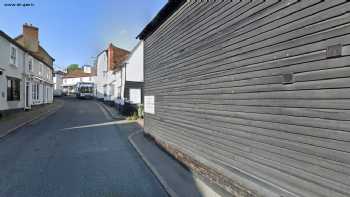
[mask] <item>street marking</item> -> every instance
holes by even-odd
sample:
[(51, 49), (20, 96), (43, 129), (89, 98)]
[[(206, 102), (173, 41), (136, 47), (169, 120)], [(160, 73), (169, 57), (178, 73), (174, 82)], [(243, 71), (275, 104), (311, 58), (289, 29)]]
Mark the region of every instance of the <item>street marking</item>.
[(120, 120), (118, 121), (113, 121), (109, 122), (101, 123), (96, 124), (84, 125), (73, 127), (61, 129), (61, 131), (64, 131), (78, 129), (86, 128), (97, 127), (103, 126), (114, 125), (123, 124), (130, 123), (130, 121), (126, 120)]

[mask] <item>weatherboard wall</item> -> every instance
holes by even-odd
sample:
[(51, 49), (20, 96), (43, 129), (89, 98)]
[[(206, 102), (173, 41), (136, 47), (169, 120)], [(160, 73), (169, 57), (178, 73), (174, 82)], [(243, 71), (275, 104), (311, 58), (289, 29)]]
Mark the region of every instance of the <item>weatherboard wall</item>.
[(245, 187), (255, 195), (268, 196), (343, 197), (350, 196), (350, 50), (350, 2), (343, 0), (251, 0), (236, 1), (188, 1), (181, 7), (145, 40), (144, 47), (145, 78), (144, 89), (144, 96), (155, 96), (155, 114), (145, 113), (145, 130), (158, 140), (166, 143), (230, 178), (238, 184)]

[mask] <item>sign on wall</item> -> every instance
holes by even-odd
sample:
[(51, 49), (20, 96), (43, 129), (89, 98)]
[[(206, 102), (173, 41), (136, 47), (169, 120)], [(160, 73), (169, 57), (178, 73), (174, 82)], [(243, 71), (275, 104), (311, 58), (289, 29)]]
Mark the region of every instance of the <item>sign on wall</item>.
[(145, 102), (144, 108), (144, 112), (146, 113), (155, 114), (155, 109), (154, 100), (155, 102), (154, 96), (145, 96), (144, 99), (144, 104)]
[(141, 89), (129, 89), (129, 94), (130, 102), (133, 104), (140, 104), (141, 102)]

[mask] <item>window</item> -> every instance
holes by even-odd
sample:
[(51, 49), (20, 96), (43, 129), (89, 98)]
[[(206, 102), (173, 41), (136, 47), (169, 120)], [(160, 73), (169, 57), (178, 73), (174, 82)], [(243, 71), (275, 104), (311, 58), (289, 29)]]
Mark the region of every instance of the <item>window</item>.
[(36, 84), (36, 100), (39, 100), (39, 84)]
[(32, 85), (32, 99), (35, 100), (39, 100), (39, 84), (35, 83)]
[(7, 100), (10, 101), (20, 100), (20, 79), (12, 78), (7, 78)]
[(32, 100), (36, 100), (36, 84), (32, 84)]
[(117, 98), (121, 98), (121, 87), (119, 87), (121, 86), (117, 87)]
[(28, 70), (31, 71), (32, 71), (33, 67), (33, 58), (29, 57), (28, 64)]
[(13, 45), (11, 48), (10, 61), (10, 62), (12, 65), (16, 65), (17, 55), (17, 51), (15, 47)]
[(105, 98), (107, 95), (107, 86), (105, 84), (103, 88), (104, 96)]
[(39, 66), (39, 74), (40, 76), (43, 72), (43, 65), (40, 61)]
[(132, 104), (140, 104), (141, 102), (141, 89), (130, 89), (129, 92), (129, 99)]
[(145, 96), (144, 99), (144, 112), (146, 113), (155, 114), (155, 97), (153, 96)]

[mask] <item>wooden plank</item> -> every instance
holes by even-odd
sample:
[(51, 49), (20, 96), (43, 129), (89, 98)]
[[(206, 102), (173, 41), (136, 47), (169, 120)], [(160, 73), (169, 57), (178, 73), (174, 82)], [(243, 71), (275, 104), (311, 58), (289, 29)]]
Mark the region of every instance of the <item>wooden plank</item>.
[[(344, 197), (350, 195), (350, 92), (350, 55), (350, 20), (349, 16), (350, 2), (343, 0), (322, 0), (299, 1), (293, 0), (277, 1), (245, 0), (222, 4), (218, 1), (214, 4), (188, 2), (171, 17), (145, 41), (145, 94), (155, 96), (155, 114), (145, 114), (145, 130), (208, 164), (215, 169), (226, 172), (239, 181), (251, 180), (245, 183), (253, 190), (260, 186), (276, 191), (282, 196), (329, 196)], [(342, 44), (342, 57), (329, 59), (326, 54), (328, 46)], [(286, 84), (282, 78), (286, 73), (292, 76), (292, 83)]]
[[(190, 144), (197, 145), (198, 145), (206, 147), (206, 152), (201, 155), (209, 153), (208, 152), (208, 151), (214, 149), (211, 147), (216, 147), (221, 145), (218, 144), (214, 144), (213, 142), (209, 141), (205, 141), (205, 143), (201, 144), (198, 143), (198, 140), (203, 141), (201, 140), (205, 140), (203, 138), (199, 138), (195, 140), (192, 140), (194, 138), (190, 138), (192, 139), (190, 140), (185, 140), (188, 141), (192, 141), (192, 143)], [(259, 162), (254, 162), (253, 160), (245, 161), (248, 162), (241, 166), (243, 170), (244, 169), (246, 168), (243, 166), (250, 165), (259, 165), (260, 168), (264, 166), (265, 167), (270, 165), (263, 165), (259, 164), (264, 159), (257, 156), (256, 156), (250, 158), (254, 158), (259, 159)], [(285, 179), (284, 181), (288, 180), (287, 182), (291, 181), (291, 178), (295, 178), (297, 176), (288, 176), (288, 179), (282, 178), (287, 176), (287, 173), (283, 176), (278, 176), (281, 172), (275, 171), (272, 172), (274, 173), (270, 173), (270, 176), (277, 176), (279, 177), (275, 180), (277, 181), (277, 180), (281, 181), (281, 180)], [(297, 185), (302, 183), (307, 185), (307, 188), (311, 187), (310, 182), (305, 181), (305, 179), (301, 179), (304, 181), (299, 180), (293, 183), (294, 184), (288, 183), (283, 187), (289, 187), (292, 185)], [(242, 158), (246, 158), (249, 153), (242, 153), (238, 155), (236, 155), (234, 161), (238, 161), (244, 159)], [(271, 169), (267, 168), (262, 172), (266, 172), (265, 173), (271, 172)], [(340, 187), (338, 188), (343, 190), (343, 192), (346, 192), (345, 187), (339, 186)], [(186, 136), (186, 132), (181, 132), (181, 130), (177, 131), (182, 133), (182, 136)], [(265, 177), (266, 179), (266, 174), (260, 173), (260, 177)], [(227, 156), (232, 154), (230, 154), (230, 153), (226, 153), (226, 157), (224, 158), (231, 158)], [(217, 155), (221, 155), (216, 151), (212, 153)], [(222, 153), (228, 149), (223, 148), (222, 150), (221, 148)], [(256, 169), (253, 173), (259, 172), (260, 171)], [(265, 162), (269, 163), (270, 161), (271, 160), (266, 160)], [(301, 186), (299, 185), (298, 189), (301, 189)], [(301, 192), (305, 194), (306, 190)], [(186, 143), (186, 142), (182, 140), (181, 141), (181, 142)], [(313, 187), (317, 187), (319, 186), (314, 185)], [(315, 194), (311, 192), (310, 194), (315, 195)], [(314, 190), (320, 191), (319, 190), (319, 189), (320, 188)], [(176, 135), (179, 137), (181, 136)], [(238, 154), (238, 152), (235, 153)], [(291, 170), (288, 171), (291, 172)], [(185, 139), (187, 138), (182, 138)], [(306, 173), (301, 173), (304, 174)], [(271, 181), (271, 177), (270, 178)]]

